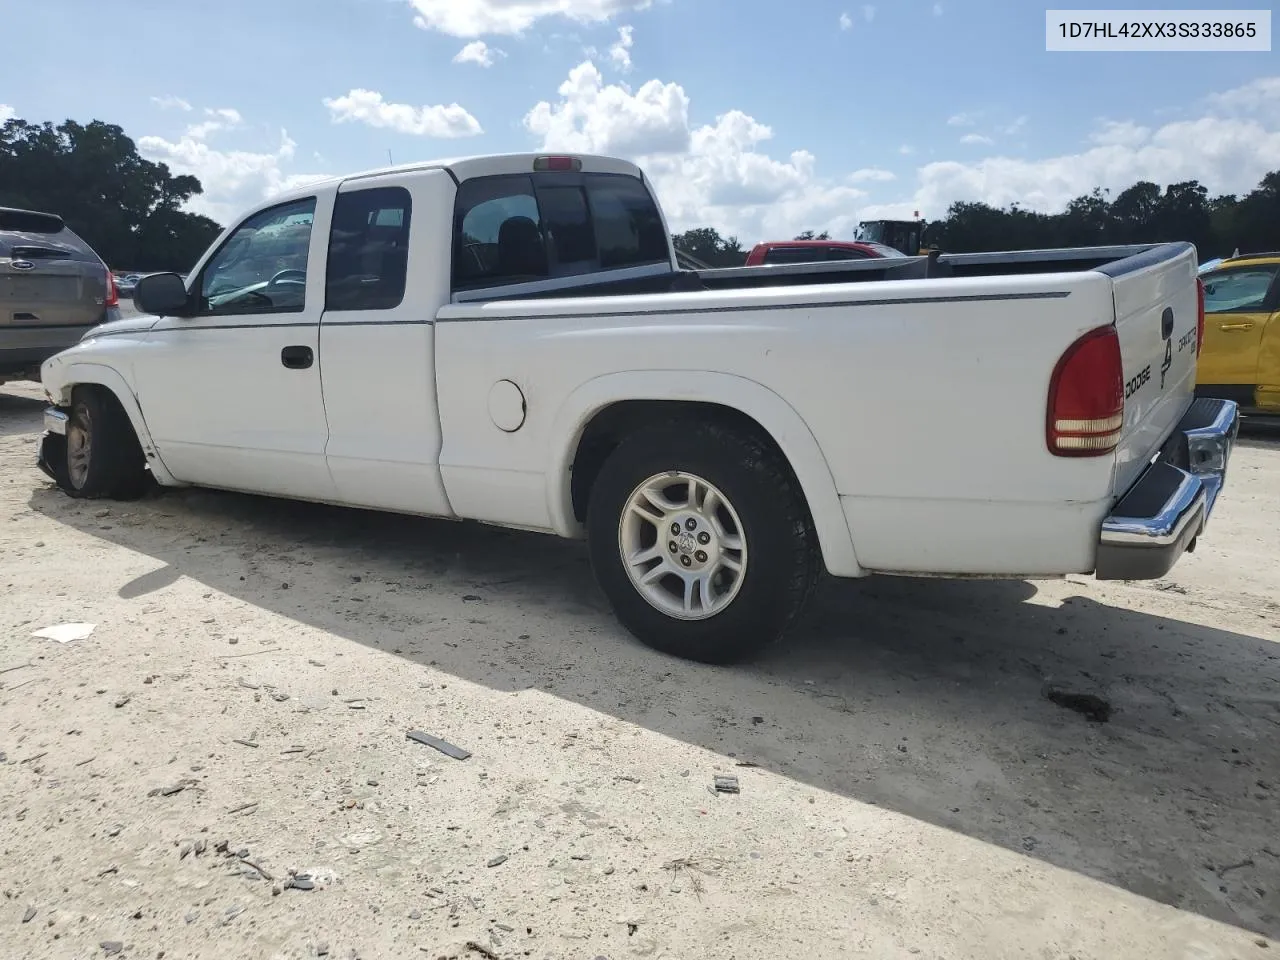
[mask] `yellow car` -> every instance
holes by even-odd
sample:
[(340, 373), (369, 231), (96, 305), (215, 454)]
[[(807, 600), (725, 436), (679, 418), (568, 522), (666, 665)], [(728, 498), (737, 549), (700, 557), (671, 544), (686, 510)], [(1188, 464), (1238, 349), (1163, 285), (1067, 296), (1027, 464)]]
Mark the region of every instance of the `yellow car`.
[(1203, 347), (1198, 360), (1197, 395), (1235, 400), (1246, 410), (1280, 414), (1280, 252), (1243, 255), (1226, 259), (1200, 275), (1204, 286), (1205, 320)]

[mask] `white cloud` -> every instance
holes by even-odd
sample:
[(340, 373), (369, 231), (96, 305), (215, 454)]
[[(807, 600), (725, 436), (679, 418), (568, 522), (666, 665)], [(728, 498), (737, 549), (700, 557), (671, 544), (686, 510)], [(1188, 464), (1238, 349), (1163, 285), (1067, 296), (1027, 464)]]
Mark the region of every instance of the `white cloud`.
[[(1035, 160), (996, 156), (969, 163), (942, 161), (919, 167), (914, 195), (897, 203), (880, 204), (862, 213), (877, 216), (901, 215), (903, 210), (919, 209), (936, 218), (954, 201), (980, 201), (1003, 207), (1015, 202), (1024, 207), (1049, 212), (1060, 212), (1070, 200), (1099, 186), (1117, 192), (1142, 179), (1162, 185), (1196, 179), (1212, 193), (1244, 193), (1254, 188), (1265, 174), (1280, 167), (1280, 78), (1260, 78), (1245, 85), (1207, 98), (1208, 107), (1157, 127), (1147, 127), (1132, 121), (1106, 121), (1099, 124), (1080, 151)], [(1214, 105), (1260, 114), (1256, 116), (1226, 116)]]
[(205, 108), (206, 115), (218, 118), (222, 121), (232, 125), (238, 125), (244, 121), (241, 115), (235, 108)]
[(0, 123), (6, 122), (10, 119), (16, 118), (17, 114), (16, 110), (11, 106), (6, 104), (0, 103)]
[(185, 135), (173, 142), (158, 136), (142, 136), (137, 142), (140, 153), (147, 158), (167, 164), (174, 173), (195, 175), (205, 191), (191, 200), (188, 206), (193, 212), (207, 215), (224, 225), (231, 223), (247, 209), (275, 193), (326, 177), (322, 174), (290, 172), (289, 168), (295, 156), (296, 143), (281, 129), (277, 146), (256, 152), (247, 150), (219, 151), (202, 140)]
[(886, 182), (895, 180), (896, 176), (892, 171), (876, 168), (865, 168), (856, 170), (847, 176), (846, 180), (853, 183), (868, 182)]
[(618, 40), (610, 47), (609, 54), (611, 62), (622, 72), (629, 72), (632, 68), (632, 60), (630, 52), (634, 42), (634, 28), (628, 25), (620, 27), (618, 31)]
[(991, 137), (975, 133), (963, 135), (960, 139), (961, 143), (967, 145), (990, 145), (994, 142)]
[(150, 97), (151, 101), (162, 109), (177, 109), (188, 112), (193, 109), (191, 104), (187, 101), (179, 97), (171, 95), (155, 96)]
[[(689, 99), (681, 85), (652, 79), (633, 92), (622, 85), (607, 84), (593, 63), (586, 62), (573, 69), (559, 89), (559, 101), (538, 103), (525, 117), (525, 126), (540, 139), (541, 148), (618, 155), (637, 160), (656, 184), (657, 192), (674, 230), (713, 224), (751, 244), (759, 239), (791, 236), (803, 229), (830, 230), (836, 235), (850, 235), (856, 222), (854, 209), (867, 195), (849, 182), (831, 182), (816, 176), (812, 153), (796, 149), (784, 161), (773, 158), (761, 148), (773, 135), (771, 128), (736, 109), (717, 117), (715, 122), (694, 127), (689, 120)], [(862, 180), (884, 179), (885, 171), (858, 171)]]
[(1276, 111), (1280, 110), (1280, 76), (1258, 78), (1237, 88), (1222, 93), (1210, 95), (1206, 100), (1209, 108), (1234, 114), (1271, 113), (1273, 117)]
[(876, 6), (871, 4), (864, 4), (861, 9), (863, 16), (867, 23), (874, 21), (877, 11)]
[(434, 30), (457, 37), (474, 38), (489, 34), (510, 35), (522, 33), (541, 19), (559, 16), (584, 24), (601, 23), (621, 14), (650, 7), (652, 0), (406, 0), (416, 12), (414, 22), (420, 29)]
[(1026, 127), (1029, 119), (1025, 116), (1019, 116), (1009, 124), (1001, 128), (1000, 132), (1006, 135), (1012, 136), (1018, 134)]
[(558, 103), (540, 102), (524, 117), (525, 127), (555, 149), (643, 156), (684, 152), (689, 149), (691, 138), (688, 115), (689, 99), (678, 84), (650, 80), (633, 93), (619, 85), (606, 85), (598, 68), (590, 60), (574, 68), (558, 89), (561, 99)]
[(455, 103), (448, 105), (415, 106), (388, 102), (378, 92), (356, 88), (339, 98), (327, 98), (322, 101), (329, 110), (333, 122), (338, 123), (357, 121), (373, 127), (391, 129), (404, 134), (421, 135), (445, 139), (474, 136), (483, 133), (481, 125), (467, 110)]
[(853, 25), (853, 20), (847, 12), (842, 12), (839, 18), (839, 26), (842, 31), (848, 31), (852, 29)]
[(950, 126), (972, 126), (976, 122), (976, 118), (973, 114), (965, 113), (959, 113), (949, 117), (946, 122)]
[(933, 16), (938, 17), (942, 17), (944, 10), (942, 3), (934, 3), (932, 9)]
[(1106, 121), (1101, 128), (1093, 132), (1089, 136), (1090, 142), (1106, 146), (1120, 146), (1134, 148), (1139, 147), (1149, 140), (1151, 132), (1149, 128), (1141, 126), (1131, 121)]
[(485, 68), (491, 67), (497, 58), (507, 56), (502, 50), (490, 47), (482, 40), (476, 40), (465, 45), (453, 59), (452, 63), (459, 64), (472, 63)]
[(243, 119), (239, 111), (233, 108), (205, 108), (204, 114), (212, 119), (188, 126), (183, 136), (196, 140), (204, 140), (213, 134), (238, 127), (243, 123)]
[(914, 153), (914, 148), (906, 143), (897, 148), (900, 155), (907, 156)]

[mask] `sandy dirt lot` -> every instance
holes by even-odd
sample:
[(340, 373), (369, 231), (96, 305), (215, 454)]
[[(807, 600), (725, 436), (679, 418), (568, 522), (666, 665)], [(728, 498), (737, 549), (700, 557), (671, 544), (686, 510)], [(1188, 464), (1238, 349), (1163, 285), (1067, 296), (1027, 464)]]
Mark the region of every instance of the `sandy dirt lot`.
[[(1035, 584), (878, 579), (826, 585), (793, 643), (752, 666), (718, 670), (668, 659), (638, 646), (615, 625), (592, 583), (581, 545), (518, 533), (202, 491), (169, 492), (134, 504), (72, 502), (33, 468), (41, 405), (32, 386), (11, 384), (0, 392), (0, 955), (17, 958), (161, 957), (176, 958), (782, 958), (1265, 958), (1280, 948), (1280, 431), (1258, 433), (1238, 450), (1227, 490), (1205, 540), (1164, 582), (1102, 585), (1085, 578)], [(1048, 683), (1105, 698), (1115, 709), (1108, 723), (1093, 723), (1045, 698)], [(96, 624), (90, 638), (60, 645), (30, 633), (72, 620)], [(472, 752), (458, 761), (405, 737), (424, 730)], [(736, 775), (741, 793), (715, 795), (714, 775)]]

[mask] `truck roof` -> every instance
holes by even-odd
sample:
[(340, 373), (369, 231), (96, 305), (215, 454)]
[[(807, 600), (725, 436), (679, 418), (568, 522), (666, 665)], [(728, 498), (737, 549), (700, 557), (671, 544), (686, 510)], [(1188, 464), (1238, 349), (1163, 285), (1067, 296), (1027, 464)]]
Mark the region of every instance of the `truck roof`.
[(355, 173), (314, 180), (271, 196), (268, 206), (308, 195), (318, 187), (388, 175), (438, 169), (448, 170), (457, 182), (480, 177), (533, 173), (535, 160), (546, 157), (566, 157), (581, 161), (581, 172), (623, 174), (643, 179), (642, 171), (634, 163), (606, 156), (578, 153), (543, 151), (503, 154), (492, 154), (421, 161), (375, 168)]

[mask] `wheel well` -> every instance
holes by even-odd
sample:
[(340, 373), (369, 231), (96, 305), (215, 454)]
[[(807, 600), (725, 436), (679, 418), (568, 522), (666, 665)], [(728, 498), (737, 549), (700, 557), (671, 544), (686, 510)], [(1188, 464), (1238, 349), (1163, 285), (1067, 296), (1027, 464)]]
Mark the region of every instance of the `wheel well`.
[(587, 424), (580, 439), (571, 469), (571, 497), (575, 519), (585, 521), (592, 488), (605, 462), (622, 440), (640, 428), (675, 419), (692, 419), (715, 422), (730, 428), (759, 437), (777, 456), (800, 491), (806, 512), (811, 514), (802, 489), (787, 458), (769, 432), (755, 419), (737, 409), (720, 404), (694, 401), (633, 400), (616, 402), (598, 411)]
[(113, 389), (102, 384), (89, 382), (77, 384), (70, 387), (65, 395), (69, 397), (69, 404), (73, 406), (79, 395), (90, 393), (99, 397), (106, 403), (111, 405), (119, 415), (120, 421), (139, 442), (141, 441), (124, 405)]

